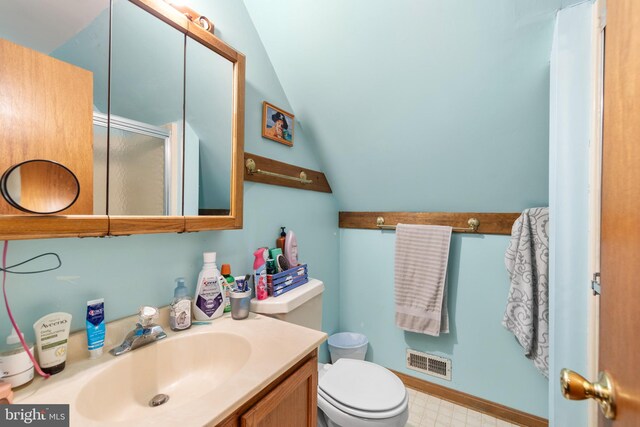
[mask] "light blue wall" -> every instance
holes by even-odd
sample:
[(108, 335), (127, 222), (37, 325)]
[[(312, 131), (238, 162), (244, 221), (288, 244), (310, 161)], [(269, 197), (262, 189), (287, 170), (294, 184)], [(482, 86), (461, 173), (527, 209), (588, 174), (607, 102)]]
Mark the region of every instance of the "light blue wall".
[(505, 212), (548, 203), (548, 65), (555, 11), (561, 6), (560, 0), (497, 0), (487, 1), (453, 0), (396, 1), (380, 0), (327, 1), (244, 0), (303, 129), (315, 137), (342, 210), (465, 211)]
[[(543, 417), (547, 417), (547, 381), (523, 355), (522, 349), (511, 334), (501, 326), (509, 284), (502, 259), (509, 239), (503, 236), (482, 235), (474, 236), (454, 234), (451, 245), (448, 274), (450, 333), (435, 337), (403, 331), (395, 326), (394, 314), (393, 260), (394, 256), (395, 232), (342, 229), (340, 235), (341, 254), (340, 324), (341, 330), (356, 331), (366, 334), (371, 342), (367, 359), (413, 376)], [(407, 347), (452, 359), (452, 381), (441, 380), (406, 368), (405, 358)]]
[(588, 304), (592, 296), (588, 286), (590, 278), (588, 272), (589, 204), (589, 146), (593, 143), (591, 136), (593, 98), (592, 3), (586, 3), (559, 11), (554, 38), (554, 45), (551, 58), (550, 171), (550, 315), (551, 332), (550, 377), (554, 380), (549, 383), (550, 403), (549, 417), (551, 426), (587, 425), (587, 402), (570, 401), (563, 398), (557, 382), (562, 368), (569, 368), (585, 376), (590, 377), (587, 362)]
[[(133, 314), (141, 304), (166, 304), (171, 300), (174, 277), (185, 276), (191, 288), (201, 267), (203, 251), (217, 251), (219, 263), (229, 262), (235, 274), (249, 272), (252, 266), (252, 252), (259, 246), (274, 245), (281, 224), (296, 231), (301, 259), (309, 264), (310, 274), (325, 281), (324, 328), (330, 334), (338, 329), (338, 261), (337, 206), (333, 195), (245, 182), (244, 230), (109, 238), (59, 239), (10, 242), (8, 263), (14, 263), (43, 252), (53, 251), (59, 253), (64, 266), (55, 272), (29, 276), (10, 275), (8, 279), (8, 295), (14, 312), (27, 337), (33, 338), (31, 326), (40, 315), (60, 310), (72, 313), (74, 330), (84, 328), (84, 307), (88, 298), (106, 297), (107, 320)], [(222, 39), (247, 55), (246, 134), (245, 150), (283, 161), (321, 170), (312, 147), (313, 140), (302, 131), (297, 133), (295, 147), (282, 150), (282, 145), (260, 138), (261, 104), (264, 98), (290, 110), (287, 99), (243, 4), (234, 0), (193, 2), (193, 8), (214, 18)], [(9, 323), (4, 310), (0, 310), (0, 338), (8, 335)], [(60, 276), (80, 276), (73, 284), (56, 278)]]
[[(84, 329), (85, 304), (88, 299), (104, 297), (108, 321), (135, 313), (140, 305), (167, 305), (173, 296), (174, 278), (184, 276), (192, 292), (202, 263), (202, 251), (217, 251), (219, 267), (222, 263), (230, 263), (234, 274), (250, 273), (253, 261), (252, 252), (259, 246), (274, 245), (279, 225), (286, 225), (297, 232), (301, 259), (309, 264), (310, 275), (325, 280), (324, 328), (329, 332), (337, 330), (338, 302), (338, 256), (337, 215), (333, 196), (325, 194), (247, 183), (245, 191), (245, 223), (244, 230), (194, 233), (178, 235), (170, 234), (93, 239), (55, 239), (9, 242), (8, 265), (44, 252), (57, 252), (62, 259), (63, 267), (53, 272), (28, 276), (9, 275), (7, 288), (9, 301), (19, 324), (29, 339), (33, 337), (31, 326), (41, 315), (56, 311), (65, 311), (74, 315), (72, 329)], [(7, 336), (9, 329), (9, 322), (3, 309), (0, 314), (0, 336)], [(273, 200), (294, 200), (293, 206), (274, 205)], [(72, 282), (63, 279), (70, 276), (80, 276)]]
[[(439, 1), (300, 1), (294, 6), (284, 0), (244, 0), (304, 130), (314, 135), (342, 210), (455, 211), (519, 212), (525, 208), (548, 205), (549, 59), (556, 11), (564, 4), (560, 1), (499, 0), (484, 3), (465, 0)], [(403, 372), (546, 418), (548, 406), (548, 381), (534, 369), (513, 337), (501, 326), (509, 285), (503, 259), (508, 242), (508, 236), (454, 236), (449, 271), (453, 333), (437, 338), (403, 332), (394, 326), (393, 275), (394, 234), (375, 231), (340, 230), (340, 329), (368, 333), (372, 349), (371, 360)], [(453, 380), (449, 382), (404, 369), (406, 347), (440, 354), (453, 359)]]

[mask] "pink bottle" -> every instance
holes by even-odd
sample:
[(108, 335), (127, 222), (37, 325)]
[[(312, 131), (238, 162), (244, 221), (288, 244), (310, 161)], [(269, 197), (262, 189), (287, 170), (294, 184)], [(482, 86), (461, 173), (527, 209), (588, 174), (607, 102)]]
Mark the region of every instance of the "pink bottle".
[(268, 296), (267, 285), (266, 262), (268, 255), (266, 248), (258, 248), (254, 253), (255, 258), (253, 267), (254, 269), (254, 282), (255, 286), (256, 296), (258, 300), (265, 300)]

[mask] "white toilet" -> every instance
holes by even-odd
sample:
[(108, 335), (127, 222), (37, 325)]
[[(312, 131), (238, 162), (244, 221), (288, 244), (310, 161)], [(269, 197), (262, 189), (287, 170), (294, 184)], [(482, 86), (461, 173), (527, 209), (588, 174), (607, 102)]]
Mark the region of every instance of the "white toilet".
[[(370, 362), (342, 358), (332, 365), (320, 365), (318, 383), (318, 426), (327, 427), (403, 427), (408, 419), (408, 394), (401, 380), (386, 368)], [(321, 281), (311, 278), (308, 283), (277, 297), (261, 301), (251, 300), (251, 311), (314, 329), (320, 330), (322, 319), (322, 293), (325, 287)]]

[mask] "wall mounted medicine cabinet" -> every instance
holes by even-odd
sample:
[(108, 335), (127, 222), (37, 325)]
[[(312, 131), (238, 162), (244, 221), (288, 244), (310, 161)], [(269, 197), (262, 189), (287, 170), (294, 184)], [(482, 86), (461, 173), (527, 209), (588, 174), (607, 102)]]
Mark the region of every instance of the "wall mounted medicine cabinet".
[[(162, 0), (97, 0), (90, 2), (42, 2), (35, 0), (0, 3), (0, 108), (0, 152), (0, 175), (24, 161), (47, 160), (64, 166), (77, 176), (80, 191), (76, 201), (71, 206), (52, 215), (39, 215), (17, 209), (5, 199), (0, 199), (0, 239), (119, 235), (228, 229), (242, 228), (243, 196), (245, 57)], [(21, 175), (13, 182), (26, 187), (28, 183)]]

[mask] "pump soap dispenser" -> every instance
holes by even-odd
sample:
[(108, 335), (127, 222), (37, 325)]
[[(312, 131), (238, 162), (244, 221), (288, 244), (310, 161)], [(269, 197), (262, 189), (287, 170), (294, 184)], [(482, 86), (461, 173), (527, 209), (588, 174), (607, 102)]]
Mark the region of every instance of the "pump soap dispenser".
[(177, 286), (174, 291), (174, 298), (170, 305), (169, 323), (172, 330), (177, 331), (188, 329), (191, 325), (191, 307), (192, 303), (188, 293), (188, 289), (185, 285), (184, 278), (181, 277), (176, 279)]

